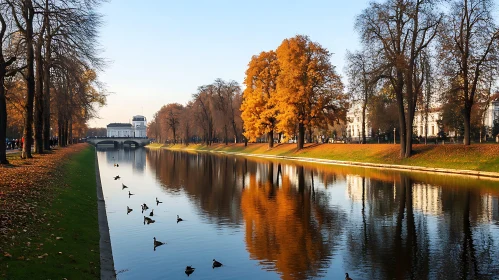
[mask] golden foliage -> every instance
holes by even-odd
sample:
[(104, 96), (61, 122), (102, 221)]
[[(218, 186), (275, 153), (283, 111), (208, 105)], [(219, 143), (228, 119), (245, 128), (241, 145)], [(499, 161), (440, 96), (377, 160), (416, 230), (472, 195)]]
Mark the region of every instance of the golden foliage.
[(309, 125), (323, 127), (345, 117), (347, 102), (347, 97), (343, 92), (343, 85), (341, 81), (329, 59), (330, 55), (329, 51), (316, 42), (312, 42), (307, 36), (299, 35), (289, 39), (285, 39), (276, 51), (280, 68), (280, 72), (277, 82), (277, 96), (279, 113), (278, 120), (278, 128), (288, 134), (294, 133), (295, 124)]
[(279, 74), (279, 67), (276, 54), (273, 50), (266, 52), (261, 52), (258, 56), (253, 56), (248, 66), (244, 83), (247, 87), (243, 93), (243, 101), (241, 105), (241, 117), (244, 123), (244, 136), (253, 141), (258, 137), (275, 129), (277, 113), (275, 95), (277, 78)]

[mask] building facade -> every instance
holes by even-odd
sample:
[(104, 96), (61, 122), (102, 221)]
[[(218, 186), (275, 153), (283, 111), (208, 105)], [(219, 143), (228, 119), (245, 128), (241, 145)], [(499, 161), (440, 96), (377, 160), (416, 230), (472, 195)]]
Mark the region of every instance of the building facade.
[[(438, 108), (431, 108), (428, 114), (428, 118), (426, 121), (426, 114), (422, 111), (416, 111), (414, 116), (413, 127), (414, 137), (423, 137), (427, 134), (428, 137), (438, 137), (439, 133), (442, 129), (442, 111)], [(346, 115), (347, 118), (346, 129), (347, 136), (354, 141), (360, 141), (362, 134), (362, 102), (357, 101), (353, 102)], [(490, 103), (484, 115), (484, 127), (486, 128), (488, 137), (496, 137), (491, 135), (494, 124), (494, 120), (499, 120), (499, 98), (495, 98)], [(373, 132), (371, 128), (371, 124), (369, 122), (369, 112), (367, 109), (366, 114), (365, 130), (367, 138), (371, 138)], [(455, 131), (447, 131), (447, 136), (455, 136)]]
[(140, 115), (135, 115), (137, 116), (133, 116), (131, 123), (111, 123), (107, 125), (107, 137), (125, 137), (146, 138), (146, 129), (147, 125), (146, 118)]
[(135, 115), (137, 116), (133, 116), (132, 122), (132, 126), (134, 130), (134, 137), (146, 138), (146, 132), (147, 124), (146, 119), (145, 117), (140, 115)]
[[(347, 137), (355, 141), (359, 141), (362, 137), (362, 124), (363, 120), (362, 111), (362, 102), (357, 101), (353, 102), (346, 115), (347, 123), (346, 129)], [(372, 134), (372, 130), (369, 121), (369, 113), (366, 109), (366, 113), (365, 130), (366, 138), (371, 138)]]

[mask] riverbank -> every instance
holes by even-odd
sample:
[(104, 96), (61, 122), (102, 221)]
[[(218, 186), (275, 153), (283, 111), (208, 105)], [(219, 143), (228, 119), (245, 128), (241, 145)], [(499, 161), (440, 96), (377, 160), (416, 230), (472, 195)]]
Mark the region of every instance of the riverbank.
[(455, 144), (449, 145), (414, 145), (414, 155), (407, 159), (399, 159), (399, 145), (387, 144), (306, 144), (304, 149), (296, 150), (296, 144), (278, 144), (270, 150), (266, 143), (249, 143), (247, 147), (242, 144), (216, 144), (209, 146), (196, 144), (184, 145), (163, 145), (154, 143), (146, 147), (155, 149), (162, 148), (174, 150), (207, 151), (256, 156), (273, 157), (295, 160), (304, 160), (321, 162), (382, 168), (458, 174), (499, 178), (499, 144), (476, 144), (468, 146)]
[(95, 162), (95, 149), (87, 144), (78, 144), (65, 148), (57, 149), (50, 153), (42, 155), (34, 155), (34, 159), (22, 160), (9, 155), (10, 165), (0, 167), (0, 208), (1, 218), (0, 249), (0, 279), (100, 279), (99, 244), (99, 229), (98, 225)]

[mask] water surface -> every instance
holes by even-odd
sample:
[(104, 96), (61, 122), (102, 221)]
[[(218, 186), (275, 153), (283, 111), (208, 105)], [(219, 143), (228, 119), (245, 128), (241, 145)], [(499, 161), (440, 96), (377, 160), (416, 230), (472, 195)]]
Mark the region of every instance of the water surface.
[[(354, 279), (493, 279), (499, 274), (499, 182), (452, 176), (446, 176), (423, 173), (403, 173), (383, 170), (282, 161), (256, 159), (206, 153), (192, 153), (141, 149), (107, 150), (98, 152), (100, 171), (106, 205), (115, 265), (119, 279), (187, 279), (184, 269), (188, 264), (196, 268), (190, 279), (343, 279), (346, 271)], [(148, 216), (153, 208), (155, 224), (144, 224), (144, 216)], [(224, 267), (212, 269), (213, 258), (223, 263)], [(153, 237), (167, 244), (154, 249)], [(142, 203), (152, 208), (141, 214)], [(177, 223), (177, 214), (185, 221)], [(156, 205), (155, 197), (164, 203)], [(127, 205), (134, 210), (127, 214)], [(121, 180), (112, 179), (120, 174)], [(130, 187), (123, 190), (122, 183)], [(129, 197), (128, 191), (135, 194)]]

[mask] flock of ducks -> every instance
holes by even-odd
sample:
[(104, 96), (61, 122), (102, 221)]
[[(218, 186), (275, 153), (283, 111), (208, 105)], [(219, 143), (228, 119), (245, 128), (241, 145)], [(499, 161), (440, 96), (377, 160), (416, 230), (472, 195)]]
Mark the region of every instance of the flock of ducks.
[[(144, 216), (143, 223), (148, 225), (156, 221), (149, 217), (154, 217), (154, 209), (152, 209), (148, 216)], [(156, 248), (165, 244), (167, 242), (162, 242), (153, 237), (153, 248), (156, 252)], [(191, 266), (186, 266), (185, 271), (185, 275), (190, 276), (195, 270), (195, 268)], [(217, 268), (223, 266), (223, 264), (217, 260), (213, 259), (212, 268)], [(142, 214), (149, 209), (149, 208), (145, 202), (141, 206)], [(127, 205), (127, 215), (134, 210)], [(177, 223), (185, 221), (177, 215)], [(156, 196), (156, 206), (164, 202), (158, 200)], [(119, 175), (112, 177), (116, 180), (122, 179)], [(123, 190), (129, 187), (122, 183), (122, 190)], [(128, 191), (129, 198), (134, 194)], [(119, 164), (114, 163), (114, 167), (119, 167)]]

